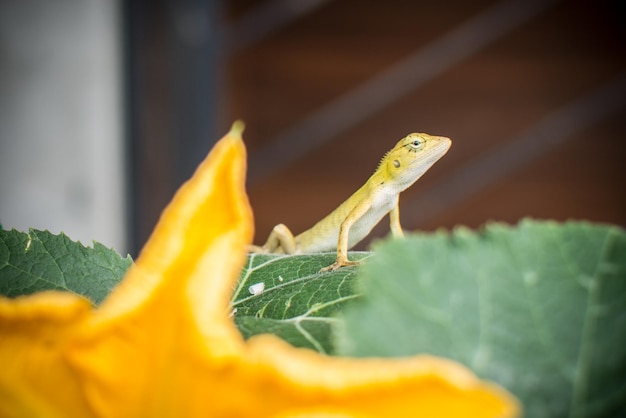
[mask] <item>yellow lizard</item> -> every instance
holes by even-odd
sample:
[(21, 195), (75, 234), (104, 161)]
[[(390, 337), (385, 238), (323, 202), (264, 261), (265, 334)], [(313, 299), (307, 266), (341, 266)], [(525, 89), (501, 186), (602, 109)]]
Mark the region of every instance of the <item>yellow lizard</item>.
[(451, 145), (451, 141), (448, 137), (433, 136), (422, 133), (411, 133), (399, 141), (382, 159), (377, 169), (364, 185), (360, 188), (337, 208), (311, 228), (294, 237), (290, 230), (284, 224), (279, 224), (274, 227), (263, 247), (251, 246), (252, 252), (298, 254), (337, 250), (336, 262), (320, 271), (332, 271), (344, 266), (357, 265), (357, 261), (349, 261), (347, 254), (348, 250), (365, 238), (388, 212), (390, 216), (390, 228), (393, 236), (403, 236), (399, 218), (398, 202), (400, 193), (412, 185), (438, 160), (447, 152)]

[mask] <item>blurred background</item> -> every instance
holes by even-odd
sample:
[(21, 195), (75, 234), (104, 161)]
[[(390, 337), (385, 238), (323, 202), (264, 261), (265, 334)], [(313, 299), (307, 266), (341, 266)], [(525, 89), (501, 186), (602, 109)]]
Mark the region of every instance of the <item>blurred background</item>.
[[(249, 157), (248, 189), (255, 216), (257, 243), (262, 243), (275, 223), (286, 223), (296, 234), (313, 225), (365, 182), (385, 153), (405, 134), (416, 131), (452, 137), (453, 148), (420, 181), (400, 196), (401, 221), (405, 229), (431, 230), (463, 224), (475, 228), (491, 220), (513, 223), (524, 217), (561, 220), (580, 219), (626, 225), (625, 167), (626, 147), (626, 8), (621, 1), (478, 0), (445, 2), (326, 0), (119, 0), (0, 0), (0, 221), (5, 228), (61, 230), (87, 244), (94, 239), (136, 256), (171, 196), (235, 119), (244, 119)], [(383, 236), (389, 231), (385, 220), (372, 236)]]

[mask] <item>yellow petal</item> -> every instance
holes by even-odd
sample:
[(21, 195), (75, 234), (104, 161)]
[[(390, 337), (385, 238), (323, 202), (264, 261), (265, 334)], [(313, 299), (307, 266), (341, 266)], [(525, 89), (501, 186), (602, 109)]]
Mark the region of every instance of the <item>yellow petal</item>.
[(293, 348), (274, 336), (258, 336), (245, 343), (228, 315), (228, 301), (244, 261), (246, 249), (252, 238), (252, 216), (245, 192), (245, 150), (241, 137), (243, 126), (238, 124), (218, 143), (190, 180), (179, 191), (163, 214), (153, 234), (120, 286), (112, 292), (99, 309), (91, 311), (87, 301), (69, 294), (54, 292), (11, 300), (0, 299), (0, 416), (201, 417), (314, 417), (433, 416), (510, 417), (520, 413), (516, 399), (497, 386), (482, 382), (464, 367), (450, 361), (427, 356), (388, 360), (331, 358), (306, 350)]
[(87, 300), (70, 293), (52, 292), (43, 292), (35, 295), (21, 297), (11, 300), (0, 297), (0, 417), (44, 417), (89, 416), (89, 409), (81, 394), (79, 384), (72, 370), (65, 361), (63, 351), (66, 343), (70, 339), (76, 324), (88, 315), (92, 304)]
[(241, 139), (241, 126), (236, 126), (218, 143), (190, 180), (179, 189), (173, 200), (163, 213), (149, 241), (121, 284), (103, 303), (101, 308), (83, 327), (81, 336), (68, 351), (68, 357), (81, 373), (87, 398), (104, 416), (139, 416), (166, 410), (191, 416), (192, 394), (198, 387), (203, 387), (200, 399), (205, 398), (219, 377), (212, 369), (240, 354), (245, 343), (227, 315), (233, 279), (237, 277), (244, 261), (247, 245), (252, 241), (252, 216), (245, 192), (245, 148)]

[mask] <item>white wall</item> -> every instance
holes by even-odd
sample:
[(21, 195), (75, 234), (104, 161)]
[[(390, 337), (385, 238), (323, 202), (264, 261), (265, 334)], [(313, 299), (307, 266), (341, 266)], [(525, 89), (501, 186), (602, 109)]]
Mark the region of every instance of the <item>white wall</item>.
[(30, 227), (58, 232), (63, 231), (72, 238), (89, 245), (94, 239), (123, 253), (128, 250), (125, 239), (124, 182), (123, 168), (120, 25), (119, 3), (111, 0), (0, 0), (0, 221), (5, 229), (14, 228), (26, 230)]

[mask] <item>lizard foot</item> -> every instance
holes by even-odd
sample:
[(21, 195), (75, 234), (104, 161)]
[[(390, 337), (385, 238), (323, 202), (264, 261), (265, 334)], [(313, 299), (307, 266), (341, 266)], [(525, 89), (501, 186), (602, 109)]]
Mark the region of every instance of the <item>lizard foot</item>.
[(261, 254), (268, 253), (268, 252), (264, 247), (256, 245), (249, 245), (248, 248), (248, 253), (259, 253)]
[(355, 266), (359, 265), (362, 263), (360, 261), (338, 260), (337, 261), (330, 265), (319, 270), (320, 273), (331, 271), (335, 271), (342, 267)]

